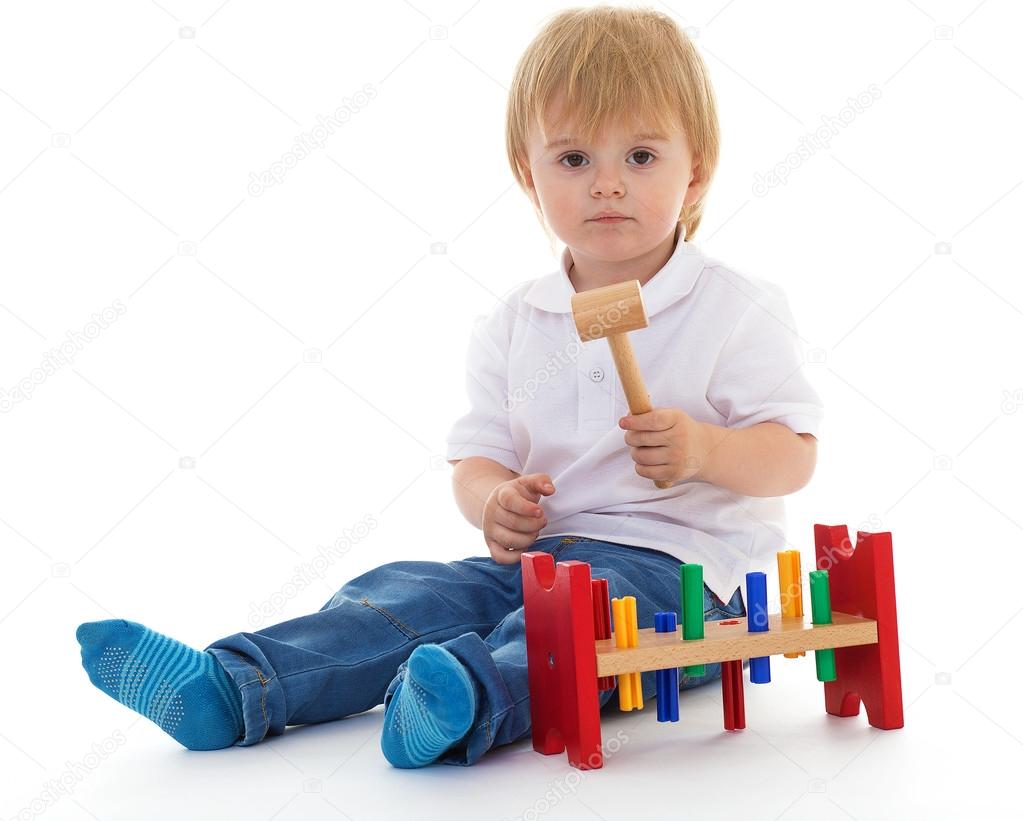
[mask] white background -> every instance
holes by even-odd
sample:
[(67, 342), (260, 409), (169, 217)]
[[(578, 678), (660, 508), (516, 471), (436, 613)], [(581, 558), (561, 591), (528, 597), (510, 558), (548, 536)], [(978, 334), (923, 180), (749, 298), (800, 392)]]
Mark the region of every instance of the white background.
[[(813, 483), (790, 499), (788, 541), (811, 567), (814, 522), (893, 532), (907, 727), (890, 733), (826, 715), (811, 658), (774, 663), (771, 687), (746, 687), (748, 731), (723, 733), (717, 684), (683, 693), (679, 726), (658, 725), (652, 710), (609, 717), (604, 735), (627, 734), (627, 747), (586, 777), (523, 742), (488, 755), (477, 767), (394, 771), (379, 753), (380, 709), (340, 722), (298, 729), (251, 748), (192, 754), (90, 685), (73, 632), (81, 621), (123, 616), (196, 645), (317, 610), (344, 581), (382, 562), (411, 558), (449, 560), (486, 552), (479, 535), (455, 510), (442, 449), (449, 424), (465, 410), (464, 360), (471, 320), (515, 284), (553, 270), (558, 262), (508, 169), (503, 146), (505, 97), (516, 59), (556, 4), (491, 2), (281, 3), (163, 1), (127, 3), (5, 3), (0, 10), (0, 387), (8, 392), (107, 307), (123, 313), (1, 415), (0, 624), (4, 671), (0, 687), (0, 815), (11, 819), (43, 794), (47, 781), (77, 772), (46, 818), (235, 817), (258, 819), (419, 817), (516, 818), (531, 809), (559, 819), (686, 809), (755, 818), (951, 818), (998, 809), (1016, 817), (1023, 716), (1015, 691), (1021, 666), (1019, 462), (1023, 408), (1023, 283), (1018, 242), (1023, 187), (1023, 65), (1019, 58), (1020, 6), (1007, 0), (956, 2), (761, 3), (748, 0), (655, 4), (691, 30), (717, 90), (723, 138), (721, 162), (696, 241), (707, 253), (786, 288), (827, 414)], [(323, 143), (262, 192), (249, 183), (367, 85), (376, 93)], [(874, 84), (880, 95), (806, 158), (790, 163), (785, 183), (754, 189), (811, 134)], [(296, 596), (284, 585), (323, 550), (347, 537), (349, 548)], [(118, 733), (117, 751), (83, 767), (87, 754)], [(272, 618), (251, 616), (261, 602), (277, 602)]]

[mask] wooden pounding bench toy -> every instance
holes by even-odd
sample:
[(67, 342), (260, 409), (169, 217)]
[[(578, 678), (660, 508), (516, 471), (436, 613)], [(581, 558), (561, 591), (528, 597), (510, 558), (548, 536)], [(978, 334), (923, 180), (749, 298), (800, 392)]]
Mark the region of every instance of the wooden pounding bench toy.
[(812, 620), (804, 620), (798, 550), (777, 553), (782, 612), (768, 614), (766, 576), (760, 572), (746, 574), (746, 617), (704, 622), (702, 565), (685, 564), (680, 567), (680, 611), (656, 613), (654, 628), (637, 629), (635, 596), (608, 601), (607, 579), (591, 579), (589, 563), (572, 560), (556, 563), (550, 553), (526, 552), (521, 557), (533, 748), (546, 756), (567, 750), (570, 764), (582, 770), (602, 767), (599, 694), (618, 685), (621, 710), (643, 709), (640, 672), (656, 670), (658, 721), (678, 721), (678, 667), (693, 675), (703, 675), (707, 663), (720, 662), (725, 730), (745, 729), (742, 658), (748, 659), (751, 684), (770, 683), (770, 655), (794, 658), (815, 650), (817, 678), (824, 683), (826, 713), (837, 716), (856, 716), (862, 701), (870, 725), (884, 730), (903, 727), (903, 712), (891, 532), (859, 532), (853, 547), (846, 526), (814, 525), (817, 570), (809, 572)]

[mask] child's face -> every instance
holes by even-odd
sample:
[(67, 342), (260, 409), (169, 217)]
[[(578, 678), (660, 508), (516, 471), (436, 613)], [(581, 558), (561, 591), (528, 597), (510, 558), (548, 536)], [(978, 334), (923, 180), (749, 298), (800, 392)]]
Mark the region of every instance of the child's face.
[[(688, 141), (681, 129), (652, 138), (650, 128), (626, 129), (618, 125), (605, 130), (599, 142), (589, 145), (578, 141), (558, 142), (562, 137), (574, 134), (570, 126), (549, 126), (546, 135), (536, 125), (530, 132), (528, 142), (530, 170), (527, 181), (531, 198), (544, 215), (554, 233), (578, 255), (604, 261), (626, 261), (647, 252), (675, 231), (682, 206), (698, 201), (704, 186), (695, 175)], [(618, 222), (598, 222), (593, 219), (605, 210), (618, 211), (629, 218)], [(550, 122), (563, 122), (554, 115)], [(644, 131), (642, 138), (632, 131)]]

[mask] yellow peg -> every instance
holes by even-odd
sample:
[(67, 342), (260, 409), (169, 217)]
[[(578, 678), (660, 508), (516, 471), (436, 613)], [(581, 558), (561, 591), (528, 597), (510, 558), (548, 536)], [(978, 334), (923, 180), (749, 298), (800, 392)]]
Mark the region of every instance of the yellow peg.
[[(615, 646), (620, 649), (638, 647), (638, 633), (636, 609), (636, 601), (634, 596), (627, 596), (623, 598), (612, 598), (611, 602), (614, 625)], [(641, 681), (639, 673), (624, 673), (618, 675), (619, 704), (622, 711), (629, 711), (643, 708)]]
[[(625, 596), (626, 618), (629, 631), (629, 647), (638, 647), (638, 627), (637, 608), (635, 596)], [(643, 709), (644, 705), (642, 691), (641, 674), (637, 672), (629, 674), (632, 679), (632, 697), (634, 709)]]
[[(788, 617), (803, 617), (802, 600), (801, 571), (800, 553), (796, 550), (778, 551), (777, 557), (781, 606), (782, 615)], [(797, 658), (805, 655), (805, 651), (790, 653), (785, 653), (784, 658)]]

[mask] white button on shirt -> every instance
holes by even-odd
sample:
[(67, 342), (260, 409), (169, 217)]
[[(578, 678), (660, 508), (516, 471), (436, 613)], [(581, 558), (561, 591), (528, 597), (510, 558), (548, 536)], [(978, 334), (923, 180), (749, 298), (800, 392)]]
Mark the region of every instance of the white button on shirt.
[[(726, 603), (750, 570), (772, 571), (775, 552), (784, 548), (785, 516), (783, 497), (748, 497), (700, 480), (686, 480), (664, 490), (638, 475), (618, 420), (630, 412), (605, 338), (581, 343), (571, 314), (570, 250), (564, 249), (559, 270), (509, 290), (488, 316), (479, 317), (472, 330), (466, 367), (470, 410), (454, 423), (447, 438), (448, 461), (483, 455), (520, 474), (548, 473), (557, 491), (540, 501), (549, 523), (537, 536), (576, 535), (664, 551), (686, 562), (703, 564), (705, 582)], [(703, 254), (692, 242), (678, 242), (670, 259), (641, 289), (649, 326), (629, 334), (653, 407), (678, 407), (698, 421), (739, 429), (770, 420), (818, 437), (823, 414), (822, 401), (803, 373), (802, 351), (786, 297), (775, 284), (740, 274)]]

